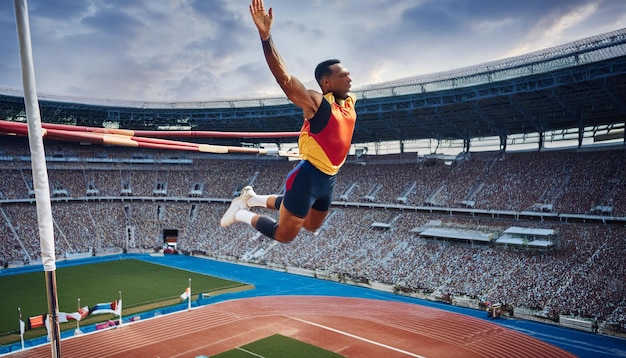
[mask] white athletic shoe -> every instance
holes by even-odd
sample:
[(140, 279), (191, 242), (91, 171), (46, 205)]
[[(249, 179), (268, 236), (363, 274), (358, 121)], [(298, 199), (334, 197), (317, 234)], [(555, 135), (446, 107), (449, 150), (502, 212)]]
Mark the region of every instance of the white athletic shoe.
[(240, 196), (232, 200), (231, 205), (223, 216), (220, 221), (220, 225), (223, 227), (227, 227), (231, 225), (236, 222), (235, 213), (240, 210), (246, 210), (250, 208), (247, 204), (248, 199), (253, 196), (256, 195), (251, 186), (245, 186), (241, 191)]

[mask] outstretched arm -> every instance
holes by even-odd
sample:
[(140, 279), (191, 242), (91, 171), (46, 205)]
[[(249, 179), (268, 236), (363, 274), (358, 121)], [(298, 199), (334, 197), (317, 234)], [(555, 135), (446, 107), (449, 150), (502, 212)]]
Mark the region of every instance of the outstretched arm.
[(295, 77), (289, 74), (286, 66), (284, 62), (274, 46), (270, 32), (273, 20), (273, 11), (271, 7), (266, 13), (264, 6), (263, 0), (252, 0), (250, 7), (250, 12), (261, 37), (265, 58), (270, 70), (283, 91), (292, 102), (303, 109), (305, 119), (311, 118), (316, 112), (322, 97), (320, 93), (311, 90), (307, 90), (301, 82)]

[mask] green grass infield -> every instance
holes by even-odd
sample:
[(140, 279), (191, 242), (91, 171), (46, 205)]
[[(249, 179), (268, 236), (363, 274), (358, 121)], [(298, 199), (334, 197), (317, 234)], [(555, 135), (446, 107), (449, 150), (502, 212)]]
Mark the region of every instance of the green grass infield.
[(254, 357), (273, 358), (296, 357), (319, 358), (336, 358), (344, 356), (323, 349), (291, 338), (276, 334), (252, 343), (212, 356), (214, 358), (249, 358)]
[[(98, 303), (110, 302), (120, 298), (120, 291), (123, 301), (123, 316), (181, 303), (180, 295), (185, 291), (191, 278), (192, 297), (195, 301), (199, 293), (216, 293), (249, 289), (248, 285), (241, 283), (133, 259), (121, 260), (58, 268), (56, 274), (58, 305), (60, 312), (78, 312), (78, 298), (81, 306), (93, 306)], [(18, 306), (21, 310), (23, 319), (27, 323), (28, 318), (47, 313), (47, 293), (45, 281), (45, 273), (41, 271), (0, 277), (0, 345), (19, 341), (19, 321)], [(80, 322), (81, 326), (104, 321), (114, 317), (111, 313), (101, 315), (90, 315)], [(25, 331), (25, 339), (45, 335), (45, 328)], [(76, 322), (61, 323), (61, 330), (76, 328)]]

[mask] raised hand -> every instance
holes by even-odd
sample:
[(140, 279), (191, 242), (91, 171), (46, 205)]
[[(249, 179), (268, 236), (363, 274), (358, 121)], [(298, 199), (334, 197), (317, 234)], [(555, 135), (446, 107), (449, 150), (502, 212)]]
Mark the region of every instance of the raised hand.
[(273, 11), (271, 7), (266, 13), (264, 6), (263, 0), (253, 0), (249, 7), (251, 15), (261, 37), (261, 40), (267, 40), (270, 36), (270, 30), (272, 25), (273, 19)]

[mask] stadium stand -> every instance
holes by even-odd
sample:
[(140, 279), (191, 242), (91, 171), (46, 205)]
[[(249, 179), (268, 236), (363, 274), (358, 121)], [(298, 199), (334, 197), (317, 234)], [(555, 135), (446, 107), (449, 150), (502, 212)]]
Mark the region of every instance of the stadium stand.
[[(597, 320), (604, 329), (625, 332), (626, 262), (625, 189), (626, 154), (622, 147), (593, 151), (553, 151), (509, 153), (504, 156), (479, 153), (455, 164), (386, 161), (381, 157), (364, 165), (348, 163), (338, 179), (334, 208), (323, 227), (315, 233), (303, 233), (290, 245), (278, 245), (242, 225), (224, 229), (217, 224), (229, 200), (243, 186), (252, 183), (259, 192), (279, 191), (284, 176), (294, 163), (277, 158), (271, 161), (250, 157), (224, 157), (189, 156), (189, 163), (165, 164), (158, 160), (172, 154), (165, 151), (151, 151), (155, 163), (89, 163), (79, 144), (55, 143), (56, 152), (77, 160), (48, 162), (49, 178), (57, 184), (52, 190), (63, 190), (69, 194), (52, 197), (57, 256), (61, 259), (69, 254), (92, 251), (94, 255), (125, 251), (152, 252), (163, 249), (165, 229), (177, 233), (177, 250), (187, 254), (201, 254), (236, 261), (304, 268), (344, 277), (361, 282), (378, 282), (393, 285), (405, 291), (428, 293), (441, 298), (462, 295), (513, 306), (539, 310), (548, 319), (556, 320), (562, 315)], [(0, 149), (12, 159), (0, 161), (0, 235), (0, 261), (6, 266), (38, 263), (40, 252), (33, 198), (29, 194), (30, 166), (26, 138), (2, 138)], [(500, 235), (510, 227), (554, 230), (559, 239), (553, 249), (495, 245), (489, 240), (470, 241), (426, 238), (413, 229), (434, 224), (448, 230), (472, 230)], [(608, 204), (613, 208), (611, 215), (598, 215), (593, 207)], [(167, 195), (153, 195), (156, 183), (167, 184)], [(376, 203), (362, 198), (377, 184)], [(129, 157), (129, 152), (113, 148), (108, 157)], [(532, 209), (538, 202), (551, 205), (552, 212)], [(355, 183), (348, 201), (340, 200), (340, 196)], [(463, 205), (472, 190), (473, 210)], [(132, 192), (122, 195), (124, 182), (132, 185)], [(406, 195), (408, 205), (398, 205), (397, 197)], [(203, 188), (200, 194), (189, 195), (198, 184)], [(386, 229), (372, 227), (374, 223), (388, 223)], [(517, 213), (513, 215), (496, 215), (492, 212)], [(99, 195), (88, 192), (98, 187)]]

